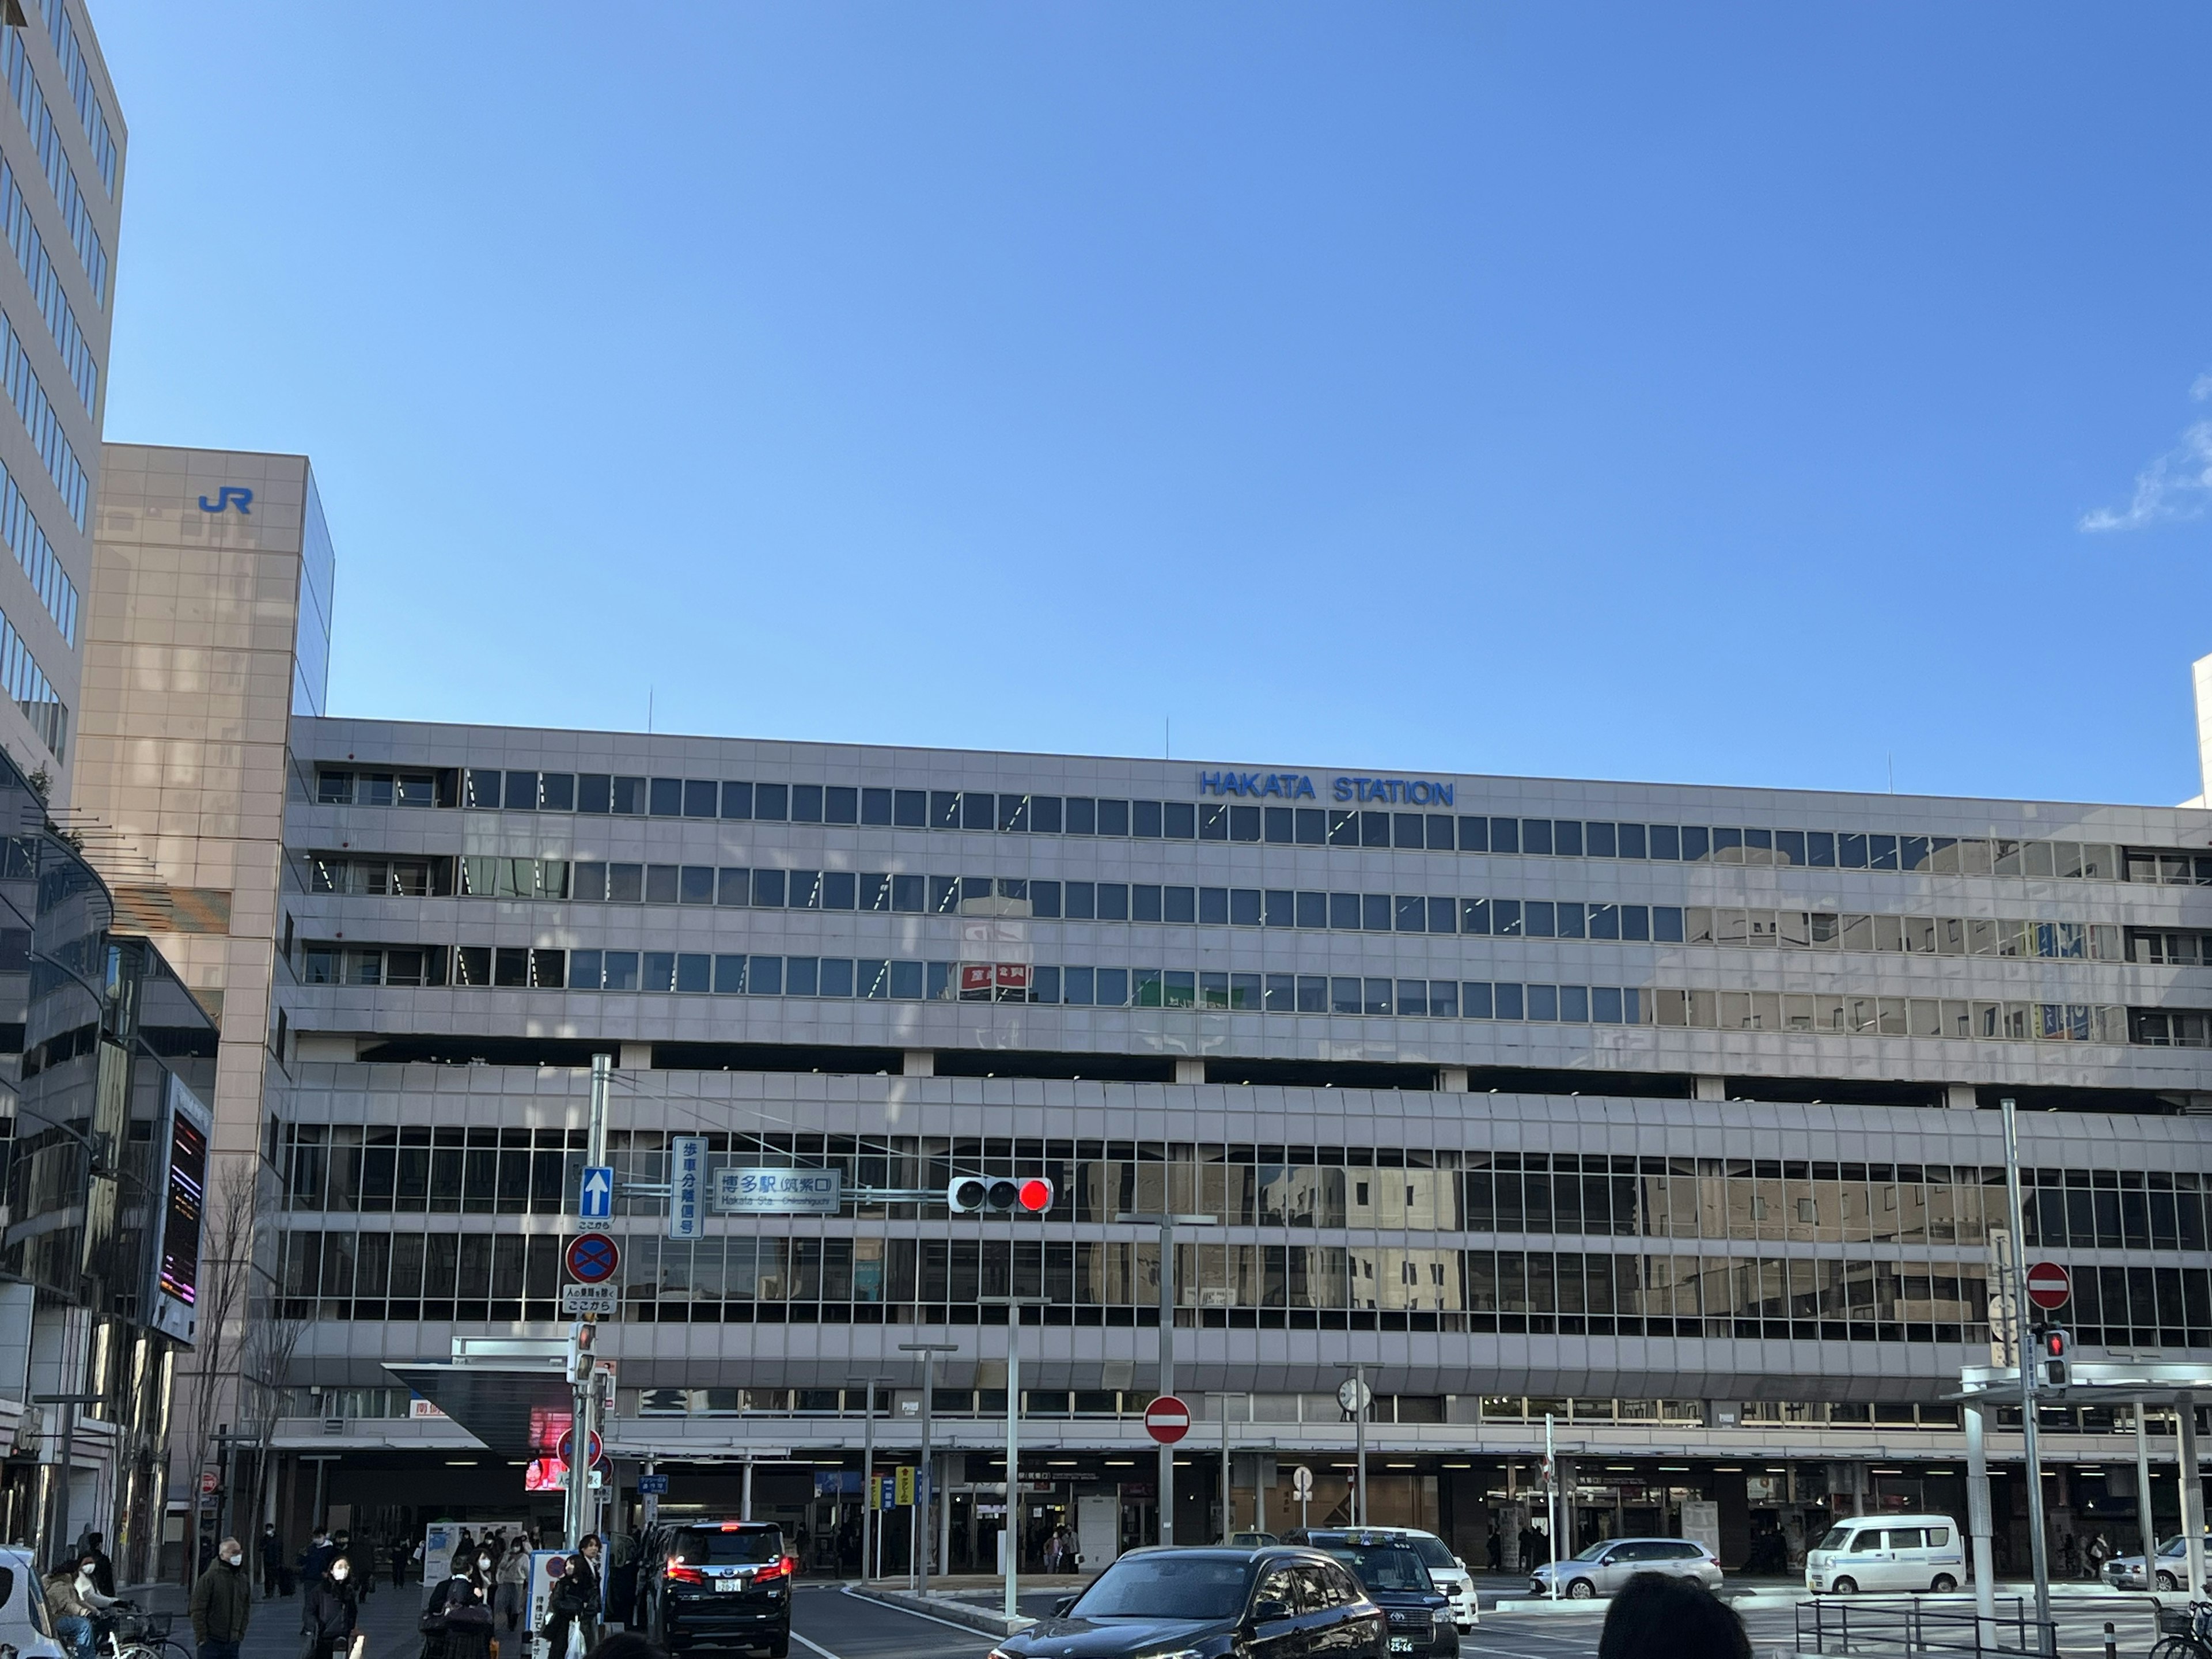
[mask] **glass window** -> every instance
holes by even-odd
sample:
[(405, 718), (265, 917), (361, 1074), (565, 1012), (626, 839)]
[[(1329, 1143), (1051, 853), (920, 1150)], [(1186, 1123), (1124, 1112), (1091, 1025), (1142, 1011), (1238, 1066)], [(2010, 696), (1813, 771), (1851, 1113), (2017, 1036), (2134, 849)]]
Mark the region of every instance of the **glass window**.
[(1300, 928), (1325, 929), (1328, 925), (1328, 895), (1318, 892), (1298, 891), (1294, 894), (1295, 926)]
[(858, 789), (851, 787), (835, 786), (823, 788), (823, 818), (828, 823), (853, 824), (858, 821)]
[(716, 872), (714, 866), (681, 866), (678, 888), (678, 902), (682, 903), (707, 905), (714, 903), (716, 894)]
[(1392, 930), (1392, 908), (1391, 896), (1385, 894), (1361, 895), (1362, 918), (1361, 925), (1364, 929), (1370, 931), (1389, 932)]
[(1521, 850), (1521, 821), (1516, 818), (1492, 817), (1489, 822), (1489, 851), (1498, 854), (1518, 854)]
[(811, 996), (816, 995), (818, 984), (818, 959), (814, 957), (791, 957), (785, 959), (785, 994), (792, 996)]
[(678, 900), (678, 871), (677, 866), (660, 865), (648, 865), (646, 869), (645, 902), (651, 903), (674, 903)]
[(1263, 809), (1264, 840), (1270, 844), (1292, 844), (1295, 840), (1295, 813), (1292, 808), (1272, 806)]
[(1289, 974), (1269, 974), (1265, 976), (1264, 1010), (1271, 1014), (1296, 1012), (1296, 976)]
[(607, 895), (610, 902), (635, 903), (643, 902), (645, 866), (634, 863), (617, 862), (607, 865)]
[(611, 777), (608, 775), (586, 774), (579, 775), (575, 810), (585, 814), (608, 814), (611, 810)]
[(860, 822), (864, 824), (877, 826), (890, 826), (893, 821), (892, 808), (893, 792), (886, 788), (865, 788), (860, 791)]
[[(1231, 889), (1229, 915), (1232, 926), (1261, 926), (1264, 919), (1263, 895), (1260, 890)], [(1285, 911), (1288, 908), (1289, 894), (1282, 893), (1267, 896), (1281, 899)]]
[(1063, 800), (1060, 796), (1036, 795), (1030, 798), (1030, 826), (1032, 833), (1057, 835), (1063, 831)]
[(752, 905), (757, 908), (781, 908), (785, 905), (787, 886), (786, 874), (783, 871), (756, 868), (752, 873)]
[(1428, 1012), (1427, 981), (1421, 980), (1401, 980), (1396, 982), (1396, 1010), (1401, 1016), (1425, 1017)]
[(757, 783), (753, 787), (754, 818), (763, 821), (786, 821), (788, 817), (788, 788), (783, 784)]
[(631, 951), (610, 951), (605, 953), (605, 988), (609, 991), (636, 991), (640, 987), (638, 952)]
[(680, 953), (677, 958), (674, 988), (678, 993), (705, 994), (711, 989), (711, 957), (704, 954)]
[(1532, 818), (1521, 820), (1522, 851), (1527, 854), (1550, 855), (1554, 850), (1553, 827), (1551, 820)]
[(1161, 888), (1149, 884), (1136, 884), (1130, 888), (1131, 901), (1130, 919), (1138, 921), (1157, 922), (1163, 920)]
[(1127, 837), (1130, 833), (1130, 804), (1127, 800), (1103, 799), (1097, 801), (1097, 833), (1103, 836)]
[(783, 988), (783, 959), (778, 957), (751, 956), (747, 959), (746, 991), (750, 996), (781, 995)]
[(1101, 883), (1097, 884), (1097, 920), (1125, 921), (1130, 920), (1130, 888), (1127, 884)]
[(997, 828), (997, 797), (994, 793), (971, 791), (963, 792), (961, 799), (960, 827), (966, 830), (988, 831)]
[(649, 788), (649, 811), (653, 816), (678, 817), (683, 813), (683, 780), (657, 777), (651, 780)]
[(1499, 899), (1492, 901), (1490, 905), (1492, 935), (1501, 937), (1517, 937), (1522, 934), (1522, 904), (1517, 901)]
[(1328, 844), (1328, 813), (1324, 808), (1296, 808), (1294, 811), (1296, 843), (1300, 845), (1316, 846)]
[(924, 994), (924, 963), (910, 961), (893, 961), (890, 964), (890, 995), (895, 1000), (922, 1000)]
[(569, 988), (595, 991), (600, 989), (603, 982), (603, 969), (600, 951), (594, 950), (577, 950), (569, 952)]
[(1330, 1012), (1337, 1014), (1358, 1015), (1364, 1007), (1362, 981), (1355, 977), (1337, 977), (1330, 980)]
[(926, 828), (929, 823), (927, 792), (902, 789), (893, 792), (893, 823), (899, 828)]
[(1131, 825), (1128, 833), (1135, 838), (1158, 839), (1162, 837), (1162, 803), (1152, 800), (1138, 800), (1131, 803)]
[(1324, 976), (1300, 975), (1296, 976), (1296, 1012), (1302, 1013), (1323, 1013), (1328, 1012), (1328, 981)]
[(1458, 819), (1458, 849), (1464, 852), (1486, 852), (1490, 850), (1490, 820), (1485, 817), (1464, 816)]
[(1419, 933), (1426, 931), (1427, 903), (1424, 898), (1415, 896), (1400, 896), (1395, 898), (1395, 922), (1396, 932)]
[(1390, 815), (1386, 811), (1372, 811), (1360, 812), (1360, 844), (1370, 848), (1388, 848), (1390, 844)]
[(1456, 981), (1439, 980), (1428, 983), (1429, 1012), (1434, 1018), (1455, 1018), (1458, 1017), (1459, 1002), (1458, 999), (1459, 987)]
[(1514, 983), (1498, 982), (1492, 987), (1496, 1018), (1501, 1020), (1522, 1020), (1524, 1017), (1523, 1009), (1522, 986)]
[(745, 988), (744, 965), (746, 959), (743, 955), (725, 954), (714, 957), (713, 990), (717, 994), (742, 994)]
[(750, 872), (749, 869), (738, 867), (721, 867), (717, 873), (716, 902), (723, 906), (741, 907), (749, 903)]
[(1461, 982), (1462, 1015), (1465, 1018), (1487, 1019), (1493, 1018), (1493, 988), (1489, 982)]
[(683, 785), (684, 817), (714, 818), (718, 816), (720, 788), (715, 781), (686, 780)]
[(754, 787), (749, 782), (726, 781), (720, 785), (720, 817), (725, 819), (748, 820), (753, 817)]

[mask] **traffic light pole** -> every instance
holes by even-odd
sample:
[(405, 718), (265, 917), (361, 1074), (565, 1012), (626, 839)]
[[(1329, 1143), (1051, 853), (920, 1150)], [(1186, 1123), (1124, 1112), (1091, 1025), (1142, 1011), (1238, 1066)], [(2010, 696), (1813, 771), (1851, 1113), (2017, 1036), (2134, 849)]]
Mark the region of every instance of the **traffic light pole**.
[(919, 1428), (921, 1443), (915, 1498), (910, 1553), (915, 1565), (915, 1593), (924, 1597), (927, 1595), (931, 1547), (930, 1524), (935, 1496), (931, 1437), (935, 1356), (958, 1352), (956, 1344), (910, 1343), (899, 1345), (900, 1351), (921, 1355), (923, 1371)]
[(2005, 1152), (2008, 1223), (2011, 1234), (2009, 1256), (2015, 1358), (2021, 1385), (2024, 1462), (2027, 1483), (2038, 1640), (2045, 1654), (2052, 1653), (2049, 1571), (2036, 1398), (2036, 1363), (2029, 1352), (2024, 1254), (2024, 1218), (2014, 1100), (2005, 1097), (2001, 1104)]
[[(585, 1534), (592, 1531), (590, 1485), (592, 1468), (591, 1447), (597, 1431), (597, 1393), (596, 1359), (592, 1357), (592, 1321), (580, 1317), (572, 1324), (569, 1347), (573, 1401), (569, 1464), (567, 1472), (566, 1537), (568, 1551), (576, 1552)], [(603, 1053), (592, 1056), (588, 1111), (586, 1166), (596, 1168), (605, 1164), (611, 1056)]]

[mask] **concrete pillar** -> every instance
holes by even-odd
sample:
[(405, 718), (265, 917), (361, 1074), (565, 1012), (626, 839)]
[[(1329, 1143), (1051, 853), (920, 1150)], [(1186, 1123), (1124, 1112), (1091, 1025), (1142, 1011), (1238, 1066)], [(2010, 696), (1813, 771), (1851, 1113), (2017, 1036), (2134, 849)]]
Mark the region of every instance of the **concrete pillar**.
[(651, 1043), (623, 1042), (620, 1044), (617, 1062), (620, 1068), (629, 1070), (652, 1069), (652, 1047)]
[(1175, 1060), (1175, 1082), (1179, 1085), (1200, 1085), (1206, 1081), (1205, 1061), (1201, 1059), (1179, 1058)]
[[(1993, 1522), (1985, 1443), (1985, 1407), (1972, 1401), (1963, 1405), (1963, 1417), (1968, 1458), (1967, 1522), (1977, 1620), (1994, 1620), (1996, 1573), (1993, 1552)], [(1994, 1625), (1983, 1627), (1981, 1633), (1984, 1645), (1990, 1642)]]
[(2205, 1508), (2198, 1449), (2195, 1400), (2185, 1395), (2177, 1409), (2179, 1474), (2181, 1530), (2185, 1541), (2190, 1585), (2201, 1586), (2205, 1583), (2203, 1534)]
[(902, 1075), (908, 1077), (926, 1078), (934, 1076), (934, 1055), (933, 1051), (919, 1050), (908, 1050), (903, 1054)]
[(1748, 1558), (1750, 1548), (1749, 1510), (1747, 1475), (1741, 1472), (1715, 1472), (1713, 1492), (1718, 1509), (1719, 1552), (1724, 1568), (1740, 1569)]
[(1700, 1075), (1694, 1079), (1694, 1098), (1698, 1101), (1723, 1101), (1726, 1099), (1725, 1078), (1717, 1076)]
[(1448, 1066), (1439, 1067), (1437, 1086), (1439, 1091), (1464, 1094), (1469, 1091), (1469, 1074), (1468, 1066)]
[(1973, 1085), (1953, 1083), (1946, 1085), (1944, 1103), (1948, 1109), (1970, 1110), (1978, 1109), (1976, 1089)]

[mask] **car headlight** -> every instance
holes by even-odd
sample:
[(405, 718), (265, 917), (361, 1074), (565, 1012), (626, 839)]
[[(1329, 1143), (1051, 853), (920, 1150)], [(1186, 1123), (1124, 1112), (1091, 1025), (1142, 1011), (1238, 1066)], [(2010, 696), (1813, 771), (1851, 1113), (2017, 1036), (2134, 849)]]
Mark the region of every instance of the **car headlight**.
[(1137, 1659), (1205, 1659), (1204, 1650), (1195, 1646), (1176, 1650), (1165, 1650), (1137, 1656)]

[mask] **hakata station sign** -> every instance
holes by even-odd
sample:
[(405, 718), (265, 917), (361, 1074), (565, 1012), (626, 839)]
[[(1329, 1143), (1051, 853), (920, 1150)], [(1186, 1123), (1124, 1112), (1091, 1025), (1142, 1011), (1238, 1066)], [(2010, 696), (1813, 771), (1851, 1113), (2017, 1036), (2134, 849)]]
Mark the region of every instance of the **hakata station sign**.
[(1144, 1418), (1146, 1431), (1155, 1441), (1164, 1445), (1172, 1445), (1183, 1439), (1190, 1429), (1191, 1415), (1188, 1404), (1177, 1396), (1168, 1395), (1156, 1397), (1146, 1408)]
[(2028, 1267), (2026, 1277), (2026, 1292), (2030, 1302), (2037, 1308), (2046, 1310), (2054, 1310), (2063, 1306), (2070, 1299), (2070, 1275), (2065, 1267), (2057, 1263), (2044, 1261), (2033, 1264)]

